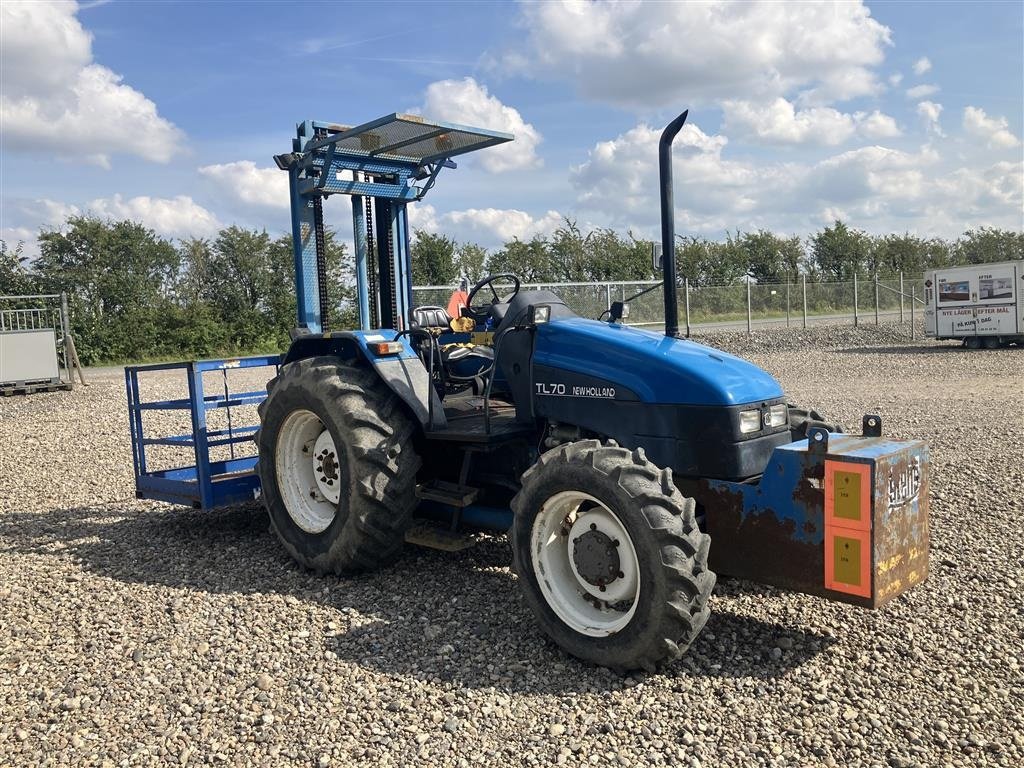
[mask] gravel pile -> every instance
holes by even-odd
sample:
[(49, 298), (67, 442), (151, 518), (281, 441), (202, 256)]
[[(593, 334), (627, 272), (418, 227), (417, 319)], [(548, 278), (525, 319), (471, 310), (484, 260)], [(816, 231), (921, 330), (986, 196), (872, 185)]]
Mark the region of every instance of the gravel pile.
[(260, 508), (236, 508), (210, 514), (134, 500), (123, 382), (118, 371), (97, 371), (87, 390), (0, 400), (0, 765), (473, 765), (861, 765), (1020, 765), (1024, 759), (1024, 664), (1022, 402), (1023, 349), (971, 353), (949, 345), (896, 343), (895, 333), (871, 327), (724, 335), (713, 340), (750, 357), (780, 378), (792, 399), (851, 426), (866, 412), (881, 413), (887, 435), (929, 439), (932, 451), (932, 551), (929, 581), (877, 613), (724, 578), (715, 590), (712, 619), (685, 659), (660, 674), (623, 677), (578, 663), (543, 641), (517, 591), (506, 541), (492, 537), (457, 555), (409, 547), (393, 569), (360, 578), (320, 578), (295, 566), (278, 545)]

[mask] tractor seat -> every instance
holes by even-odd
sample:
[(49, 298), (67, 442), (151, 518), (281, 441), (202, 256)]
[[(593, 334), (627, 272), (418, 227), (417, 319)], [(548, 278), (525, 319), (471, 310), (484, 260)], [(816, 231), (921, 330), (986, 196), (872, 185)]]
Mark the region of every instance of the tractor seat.
[(437, 329), (448, 331), (451, 330), (450, 324), (452, 319), (445, 308), (438, 306), (423, 306), (413, 309), (411, 322), (412, 327), (426, 330)]

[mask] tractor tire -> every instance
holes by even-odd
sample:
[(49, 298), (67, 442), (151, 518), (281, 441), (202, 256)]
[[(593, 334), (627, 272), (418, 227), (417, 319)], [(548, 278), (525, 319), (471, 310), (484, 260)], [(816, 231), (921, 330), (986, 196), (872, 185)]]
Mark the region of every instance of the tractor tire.
[(808, 431), (811, 427), (822, 427), (833, 433), (845, 433), (843, 427), (838, 424), (827, 423), (817, 411), (809, 409), (804, 409), (792, 404), (788, 404), (788, 411), (791, 436), (793, 442), (806, 439)]
[(259, 451), (258, 470), (262, 485), (262, 495), (274, 529), (287, 551), (301, 564), (324, 574), (374, 570), (397, 557), (417, 503), (415, 483), (420, 460), (412, 448), (414, 424), (395, 394), (370, 370), (329, 357), (317, 357), (289, 363), (268, 385), (268, 397), (259, 407), (261, 423), (256, 439)]
[(641, 448), (633, 451), (596, 440), (585, 440), (562, 445), (545, 453), (522, 477), (522, 488), (512, 501), (514, 520), (511, 532), (513, 563), (523, 594), (545, 634), (564, 650), (584, 661), (622, 671), (656, 668), (681, 656), (703, 628), (709, 616), (708, 600), (717, 578), (707, 567), (710, 538), (697, 528), (694, 500), (683, 497), (675, 485), (670, 471), (661, 469), (648, 460)]

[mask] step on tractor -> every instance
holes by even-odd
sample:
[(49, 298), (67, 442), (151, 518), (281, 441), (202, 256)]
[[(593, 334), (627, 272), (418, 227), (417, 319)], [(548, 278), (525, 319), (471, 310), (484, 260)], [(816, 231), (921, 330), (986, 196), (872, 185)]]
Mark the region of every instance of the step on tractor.
[[(353, 127), (309, 121), (299, 124), (291, 151), (274, 159), (289, 176), (298, 315), (292, 343), (259, 409), (258, 474), (270, 520), (285, 548), (302, 565), (329, 574), (382, 568), (397, 556), (414, 521), (429, 520), (444, 530), (508, 532), (521, 593), (545, 635), (579, 659), (617, 669), (653, 669), (682, 655), (707, 622), (717, 572), (874, 609), (926, 579), (928, 544), (928, 451), (924, 442), (884, 439), (878, 415), (865, 415), (860, 435), (846, 434), (813, 411), (792, 406), (776, 379), (749, 362), (679, 336), (671, 145), (686, 119), (685, 112), (666, 127), (660, 143), (661, 251), (654, 261), (664, 274), (665, 332), (659, 335), (623, 324), (628, 305), (615, 301), (601, 319), (580, 317), (552, 291), (526, 289), (515, 274), (488, 275), (474, 285), (456, 318), (441, 306), (413, 306), (407, 205), (422, 199), (458, 155), (510, 141), (512, 135), (396, 114)], [(351, 201), (359, 330), (332, 330), (326, 276), (323, 199), (345, 194)]]

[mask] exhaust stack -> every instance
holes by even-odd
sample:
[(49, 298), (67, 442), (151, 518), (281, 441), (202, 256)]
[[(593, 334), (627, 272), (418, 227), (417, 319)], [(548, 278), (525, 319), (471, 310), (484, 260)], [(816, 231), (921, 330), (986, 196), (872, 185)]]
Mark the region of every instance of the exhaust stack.
[(659, 164), (663, 263), (665, 322), (665, 336), (677, 338), (679, 329), (677, 295), (677, 274), (674, 241), (675, 237), (674, 220), (673, 186), (671, 149), (674, 139), (685, 123), (688, 115), (688, 109), (668, 124), (662, 133), (659, 144)]

